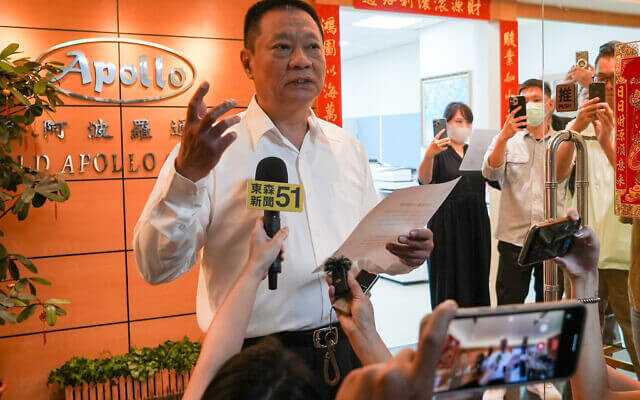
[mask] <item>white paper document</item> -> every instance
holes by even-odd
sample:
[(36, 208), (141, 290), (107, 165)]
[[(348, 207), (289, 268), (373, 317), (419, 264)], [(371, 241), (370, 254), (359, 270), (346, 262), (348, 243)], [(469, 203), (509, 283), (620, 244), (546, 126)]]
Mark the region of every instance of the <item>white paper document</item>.
[[(395, 274), (405, 271), (407, 267), (395, 256), (386, 249), (386, 243), (397, 243), (398, 236), (408, 234), (411, 230), (424, 228), (458, 182), (460, 178), (444, 183), (418, 186), (395, 191), (388, 196), (367, 214), (333, 256), (344, 256), (350, 259), (358, 269), (363, 268), (373, 273), (384, 273)], [(322, 270), (323, 266), (319, 266), (314, 272)]]
[(485, 154), (494, 137), (498, 134), (498, 130), (473, 130), (468, 149), (459, 168), (460, 171), (481, 171), (484, 157)]

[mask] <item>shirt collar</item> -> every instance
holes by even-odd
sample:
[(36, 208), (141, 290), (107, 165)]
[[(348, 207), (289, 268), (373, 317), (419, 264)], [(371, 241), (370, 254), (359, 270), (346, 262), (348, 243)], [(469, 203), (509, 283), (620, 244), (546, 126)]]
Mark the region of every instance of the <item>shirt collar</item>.
[[(285, 138), (278, 129), (273, 122), (258, 103), (254, 95), (247, 109), (245, 116), (247, 126), (252, 144), (255, 149), (260, 138), (267, 133), (271, 132), (284, 141)], [(312, 139), (318, 139), (322, 140), (330, 139), (339, 140), (339, 137), (333, 133), (330, 129), (323, 129), (318, 119), (312, 109), (310, 109), (310, 114), (308, 118), (309, 133)]]
[[(550, 125), (546, 136), (544, 136), (543, 140), (546, 141), (550, 139), (552, 137), (557, 133), (553, 128)], [(526, 129), (524, 130), (524, 134), (525, 138), (527, 136), (531, 138), (531, 139), (538, 140)]]

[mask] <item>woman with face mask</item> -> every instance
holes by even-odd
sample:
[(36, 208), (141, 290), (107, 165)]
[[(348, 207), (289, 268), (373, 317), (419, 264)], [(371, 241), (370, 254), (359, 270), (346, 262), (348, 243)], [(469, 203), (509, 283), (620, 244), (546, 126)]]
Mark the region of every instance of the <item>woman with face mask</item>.
[(470, 137), (473, 118), (472, 111), (466, 104), (456, 102), (448, 104), (443, 115), (447, 122), (447, 129), (437, 133), (427, 151), (419, 170), (420, 184), (441, 183), (461, 177), (459, 182), (430, 221), (429, 226), (434, 236), (434, 247), (429, 262), (429, 277), (432, 308), (448, 299), (453, 299), (462, 307), (484, 306), (490, 304), (489, 291), (490, 247), (491, 243), (489, 218), (485, 198), (485, 180), (480, 171), (459, 171), (460, 164), (468, 147), (466, 143)]

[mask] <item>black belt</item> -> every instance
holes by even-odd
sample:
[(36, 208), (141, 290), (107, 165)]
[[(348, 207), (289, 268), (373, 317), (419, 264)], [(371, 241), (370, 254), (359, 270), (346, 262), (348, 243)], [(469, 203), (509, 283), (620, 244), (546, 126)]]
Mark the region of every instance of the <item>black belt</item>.
[[(309, 330), (295, 331), (289, 331), (279, 332), (268, 335), (276, 338), (286, 347), (300, 347), (313, 346), (314, 342), (314, 337), (317, 333), (327, 329), (329, 325)], [(267, 336), (262, 336), (260, 337), (246, 338), (243, 345), (244, 348), (251, 346), (259, 342)], [(344, 332), (339, 324), (332, 324), (331, 327), (337, 328), (338, 333), (343, 339), (346, 339)]]

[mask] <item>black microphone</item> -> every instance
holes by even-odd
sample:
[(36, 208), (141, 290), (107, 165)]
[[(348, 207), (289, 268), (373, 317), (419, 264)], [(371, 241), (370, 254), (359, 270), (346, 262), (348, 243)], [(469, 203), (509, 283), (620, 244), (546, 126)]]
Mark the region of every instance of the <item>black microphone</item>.
[[(260, 181), (264, 181), (284, 183), (288, 182), (287, 168), (283, 160), (277, 157), (268, 157), (261, 160), (256, 167), (255, 180)], [(269, 237), (273, 237), (280, 229), (280, 222), (279, 211), (274, 211), (264, 210), (264, 229)], [(281, 262), (278, 256), (270, 267), (268, 274), (269, 289), (273, 290), (277, 289), (277, 274), (281, 272)]]

